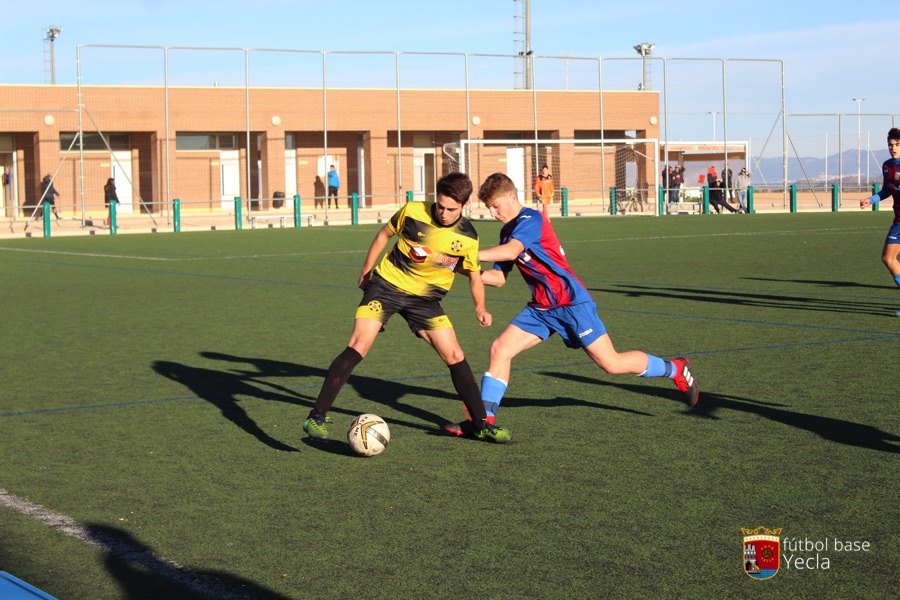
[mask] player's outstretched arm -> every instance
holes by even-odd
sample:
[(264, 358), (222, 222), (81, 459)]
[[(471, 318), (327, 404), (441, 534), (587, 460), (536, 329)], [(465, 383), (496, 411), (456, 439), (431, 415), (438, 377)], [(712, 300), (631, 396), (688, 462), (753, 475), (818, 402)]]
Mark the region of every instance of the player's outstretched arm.
[(489, 327), (492, 323), (492, 315), (486, 310), (485, 301), (485, 290), (481, 271), (474, 271), (462, 270), (459, 272), (469, 279), (470, 292), (475, 306), (476, 317), (482, 327)]
[(357, 285), (362, 289), (365, 288), (371, 276), (371, 273), (378, 259), (390, 240), (395, 234), (387, 224), (379, 230), (371, 244), (362, 267), (361, 274)]
[(524, 245), (518, 240), (513, 238), (504, 244), (493, 248), (480, 250), (478, 256), (480, 262), (493, 262), (514, 260), (525, 250)]
[(482, 273), (482, 279), (485, 285), (498, 288), (503, 286), (507, 282), (508, 273), (500, 270), (492, 269)]

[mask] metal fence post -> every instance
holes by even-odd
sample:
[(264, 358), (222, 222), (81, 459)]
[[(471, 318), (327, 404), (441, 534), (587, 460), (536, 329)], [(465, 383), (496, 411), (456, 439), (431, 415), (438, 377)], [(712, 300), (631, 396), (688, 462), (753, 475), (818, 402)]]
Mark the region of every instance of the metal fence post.
[(837, 213), (838, 209), (840, 200), (840, 189), (838, 184), (832, 184), (832, 211)]
[(242, 201), (240, 196), (234, 197), (235, 230), (242, 230)]
[(351, 194), (351, 225), (359, 225), (359, 198), (358, 193), (355, 192)]
[(110, 234), (113, 235), (117, 234), (117, 201), (110, 200), (109, 205), (110, 230)]
[(293, 203), (294, 226), (299, 229), (301, 225), (301, 196), (298, 194), (293, 196)]
[(790, 195), (789, 199), (790, 203), (790, 213), (797, 213), (797, 192), (795, 184), (790, 184)]
[(659, 186), (658, 191), (658, 215), (661, 216), (665, 213), (665, 189), (661, 186)]
[(617, 191), (615, 186), (609, 188), (610, 198), (610, 214), (615, 215), (617, 211)]
[(408, 203), (413, 201), (413, 191), (411, 190), (407, 190), (406, 193), (406, 202)]
[[(881, 188), (881, 184), (875, 182), (872, 186), (872, 195), (878, 194)], [(871, 210), (875, 211), (879, 211), (879, 203), (871, 203)]]
[(180, 199), (175, 198), (173, 201), (174, 230), (175, 234), (181, 231)]
[(709, 185), (704, 185), (702, 191), (702, 214), (706, 215), (710, 214), (709, 211)]
[(748, 213), (752, 214), (755, 212), (754, 203), (754, 187), (750, 184), (747, 189), (747, 209)]
[(561, 191), (562, 204), (561, 207), (561, 216), (566, 217), (569, 215), (568, 207), (569, 200), (568, 195), (568, 187), (563, 187)]
[(50, 214), (51, 216), (51, 206), (50, 202), (45, 200), (43, 204), (43, 233), (45, 238), (51, 237)]

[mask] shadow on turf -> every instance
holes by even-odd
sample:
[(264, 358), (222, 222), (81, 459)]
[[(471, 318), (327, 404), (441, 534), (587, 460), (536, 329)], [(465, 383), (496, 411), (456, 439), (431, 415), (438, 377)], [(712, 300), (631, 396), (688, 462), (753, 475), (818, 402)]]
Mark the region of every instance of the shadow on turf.
[[(805, 430), (829, 441), (851, 446), (892, 453), (900, 453), (900, 436), (890, 434), (875, 427), (844, 420), (786, 410), (788, 404), (768, 403), (752, 399), (704, 391), (701, 383), (700, 402), (694, 410), (686, 412), (691, 416), (719, 419), (717, 413), (721, 410), (731, 410), (753, 414), (792, 427)], [(613, 387), (650, 396), (669, 398), (683, 405), (680, 395), (677, 391), (647, 385), (612, 382), (561, 372), (543, 372), (548, 376), (587, 384)], [(557, 406), (578, 405), (633, 412), (642, 415), (646, 413), (584, 401), (573, 401), (568, 398), (557, 398), (547, 401), (532, 402), (519, 399), (504, 399), (503, 406), (522, 406), (527, 404)]]
[(121, 598), (128, 600), (159, 598), (174, 600), (249, 598), (264, 600), (287, 600), (287, 597), (239, 577), (218, 571), (193, 570), (159, 557), (127, 532), (111, 526), (99, 524), (90, 524), (85, 527), (88, 539), (106, 553), (104, 559), (105, 568), (120, 586)]
[[(210, 369), (166, 361), (155, 361), (152, 368), (159, 374), (185, 386), (195, 395), (219, 408), (224, 417), (271, 448), (282, 451), (298, 451), (297, 447), (292, 446), (274, 438), (259, 426), (240, 404), (240, 398), (255, 398), (292, 404), (303, 407), (296, 415), (298, 437), (302, 436), (302, 421), (314, 403), (316, 390), (312, 395), (302, 394), (291, 388), (271, 381), (278, 378), (313, 378), (321, 381), (326, 375), (326, 369), (287, 362), (261, 358), (245, 357), (215, 352), (203, 352), (199, 355), (205, 359), (247, 366), (243, 368)], [(352, 374), (347, 384), (362, 398), (382, 404), (409, 416), (415, 420), (384, 419), (388, 422), (430, 432), (440, 431), (447, 419), (430, 411), (407, 403), (406, 398), (428, 397), (452, 399), (462, 419), (462, 403), (457, 395), (436, 389)], [(303, 436), (304, 444), (342, 454), (355, 455), (345, 452), (346, 444), (338, 443), (312, 444)], [(348, 423), (359, 413), (335, 406), (330, 413), (345, 414)], [(434, 423), (434, 428), (421, 422)], [(340, 430), (340, 423), (336, 423), (335, 430)]]
[(879, 316), (893, 316), (896, 306), (886, 302), (861, 302), (857, 300), (839, 300), (806, 296), (751, 293), (722, 290), (714, 290), (699, 288), (668, 288), (664, 289), (634, 285), (617, 284), (604, 288), (590, 288), (591, 291), (624, 295), (630, 297), (649, 297), (678, 300), (685, 300), (725, 305), (732, 309), (746, 307), (788, 309), (827, 312), (852, 313)]
[(753, 277), (746, 277), (742, 279), (753, 281), (780, 282), (806, 284), (821, 287), (846, 289), (851, 288), (860, 289), (891, 290), (895, 289), (894, 286), (882, 285), (862, 284), (857, 282), (845, 281), (817, 280), (806, 280), (784, 279)]

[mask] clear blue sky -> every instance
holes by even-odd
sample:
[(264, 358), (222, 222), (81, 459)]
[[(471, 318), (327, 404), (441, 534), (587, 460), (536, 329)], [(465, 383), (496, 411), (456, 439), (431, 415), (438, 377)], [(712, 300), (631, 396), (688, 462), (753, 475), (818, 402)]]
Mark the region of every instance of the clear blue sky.
[[(512, 0), (458, 0), (451, 2), (388, 0), (307, 1), (303, 0), (126, 0), (115, 2), (90, 0), (1, 0), (3, 34), (0, 38), (0, 83), (37, 84), (45, 82), (45, 29), (51, 25), (64, 28), (55, 45), (57, 83), (76, 84), (76, 45), (133, 45), (286, 49), (290, 50), (438, 52), (511, 55), (516, 49), (514, 32), (516, 5)], [(616, 57), (636, 59), (635, 43), (653, 42), (655, 58), (741, 58), (784, 59), (787, 78), (787, 113), (843, 113), (856, 116), (858, 105), (851, 98), (863, 97), (862, 114), (900, 112), (900, 86), (887, 65), (896, 62), (896, 41), (900, 27), (900, 15), (892, 2), (857, 0), (853, 2), (680, 0), (628, 2), (595, 0), (531, 0), (531, 46), (536, 56)], [(696, 119), (709, 124), (709, 107), (696, 107)], [(763, 82), (780, 96), (780, 77)], [(128, 83), (126, 67), (116, 74), (124, 80), (85, 83)], [(663, 76), (655, 65), (652, 82), (658, 90)], [(873, 128), (881, 138), (881, 120)]]

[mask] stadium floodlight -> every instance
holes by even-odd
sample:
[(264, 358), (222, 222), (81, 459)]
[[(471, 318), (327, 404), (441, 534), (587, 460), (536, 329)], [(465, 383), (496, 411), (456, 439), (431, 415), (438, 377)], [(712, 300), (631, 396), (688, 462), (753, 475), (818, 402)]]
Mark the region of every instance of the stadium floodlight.
[(649, 77), (647, 57), (651, 55), (652, 51), (655, 47), (655, 44), (645, 42), (634, 46), (634, 48), (642, 58), (643, 67), (642, 80), (640, 88), (641, 90), (645, 90), (649, 89)]
[(62, 31), (62, 28), (57, 26), (50, 26), (45, 31), (47, 37), (45, 39), (49, 41), (50, 61), (51, 83), (55, 85), (55, 65), (54, 42), (60, 35)]

